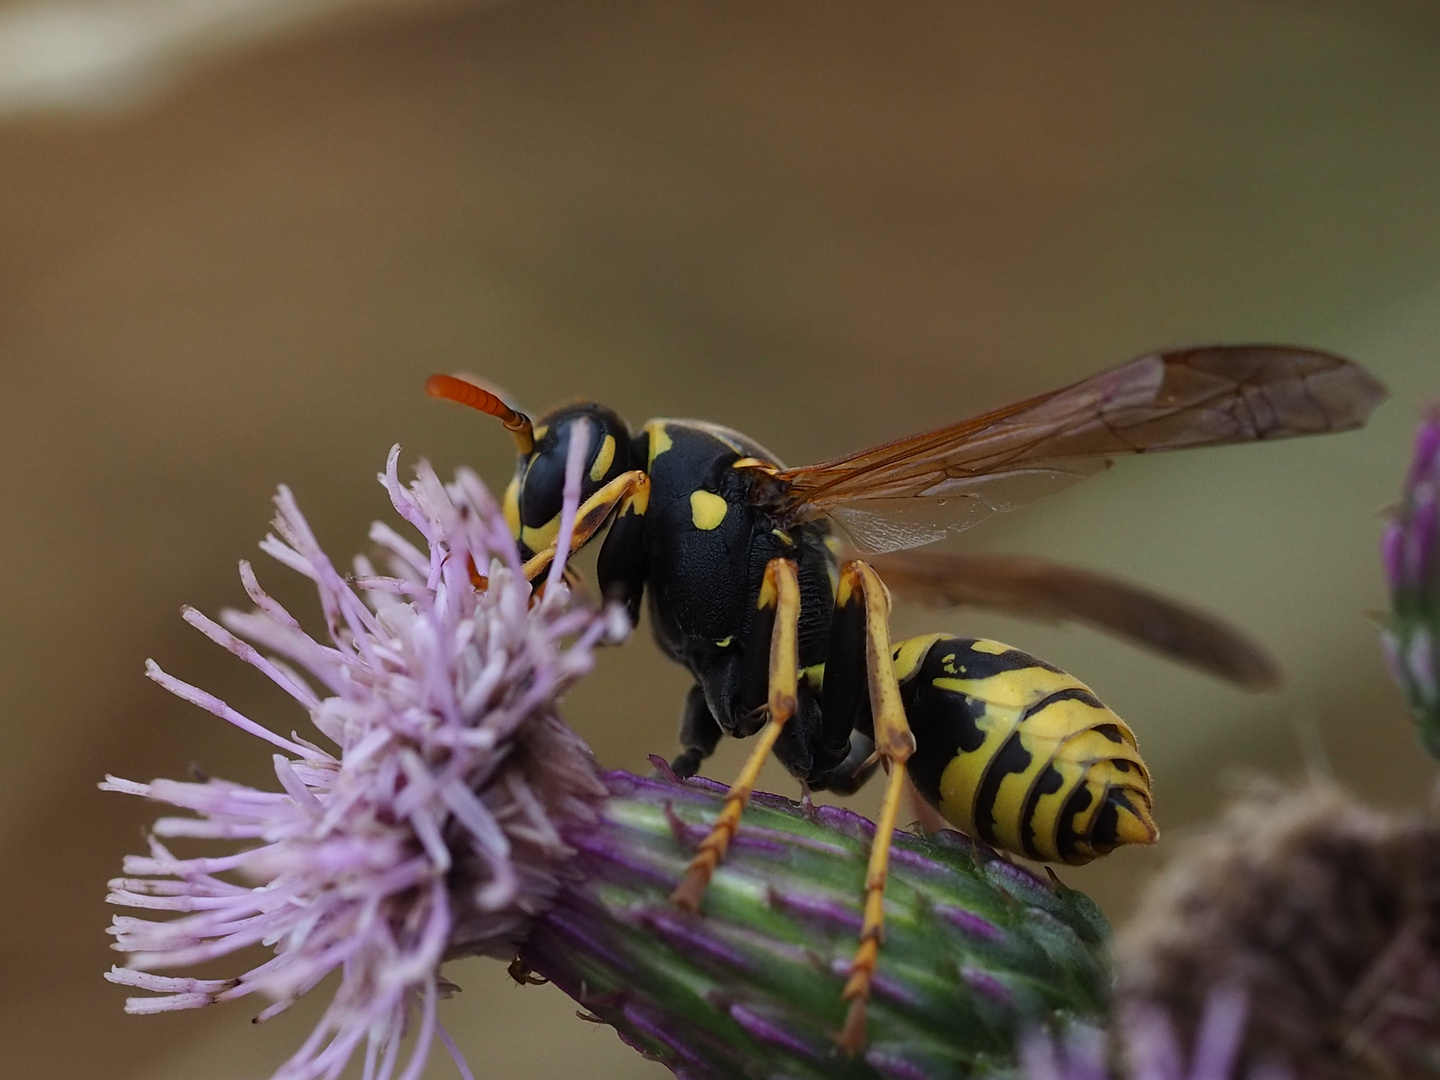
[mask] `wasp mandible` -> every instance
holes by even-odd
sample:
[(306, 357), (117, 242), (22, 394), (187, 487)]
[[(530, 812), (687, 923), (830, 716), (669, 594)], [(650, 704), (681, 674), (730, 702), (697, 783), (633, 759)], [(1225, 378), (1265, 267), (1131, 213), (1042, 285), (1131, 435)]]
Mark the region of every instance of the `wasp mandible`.
[(889, 630), (890, 590), (931, 603), (976, 605), (1089, 622), (1250, 687), (1274, 683), (1278, 673), (1264, 651), (1225, 623), (1105, 576), (1038, 561), (909, 550), (1080, 481), (1123, 455), (1341, 431), (1361, 426), (1386, 391), (1358, 365), (1319, 350), (1275, 346), (1214, 346), (1151, 354), (1072, 385), (964, 421), (811, 466), (788, 469), (756, 441), (723, 426), (695, 420), (656, 419), (634, 434), (613, 410), (595, 403), (568, 405), (534, 421), (482, 386), (451, 376), (433, 376), (426, 390), (500, 418), (518, 443), (519, 462), (502, 504), (533, 581), (555, 558), (567, 451), (577, 421), (586, 421), (585, 476), (570, 550), (579, 550), (609, 524), (597, 560), (598, 587), (637, 618), (645, 596), (658, 646), (695, 677), (683, 707), (675, 774), (691, 777), (724, 735), (759, 738), (672, 900), (695, 911), (734, 834), (762, 763), (771, 753), (810, 790), (854, 791), (882, 764), (888, 775), (867, 872), (861, 938), (843, 995), (850, 1007), (838, 1042), (852, 1054), (865, 1044), (865, 1007), (878, 957), (889, 850), (907, 773), (922, 796), (949, 822), (992, 845), (1040, 861), (1083, 863), (1122, 844), (1154, 842), (1149, 777), (1129, 727), (1080, 682), (1033, 657), (994, 642), (933, 634), (892, 643)]

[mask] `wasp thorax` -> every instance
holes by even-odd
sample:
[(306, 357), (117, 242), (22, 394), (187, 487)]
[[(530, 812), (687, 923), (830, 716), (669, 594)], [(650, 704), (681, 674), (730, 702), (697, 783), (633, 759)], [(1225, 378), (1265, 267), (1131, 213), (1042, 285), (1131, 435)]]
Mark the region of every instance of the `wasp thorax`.
[(581, 503), (630, 468), (630, 436), (627, 425), (614, 411), (595, 403), (566, 406), (535, 422), (533, 450), (519, 457), (516, 473), (505, 495), (505, 516), (526, 557), (548, 546), (558, 534), (570, 441), (579, 421), (584, 421), (584, 436), (588, 442), (581, 479)]

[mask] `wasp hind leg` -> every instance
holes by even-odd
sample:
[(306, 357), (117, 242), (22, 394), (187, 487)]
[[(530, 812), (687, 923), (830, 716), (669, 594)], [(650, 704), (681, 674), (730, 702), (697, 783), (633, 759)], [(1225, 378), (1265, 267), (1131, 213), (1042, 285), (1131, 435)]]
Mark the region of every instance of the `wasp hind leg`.
[(888, 591), (869, 564), (856, 560), (842, 567), (827, 659), (824, 698), (826, 742), (837, 741), (842, 730), (862, 719), (864, 699), (868, 696), (873, 728), (875, 753), (889, 772), (867, 867), (860, 939), (842, 996), (848, 1005), (845, 1023), (836, 1041), (845, 1053), (853, 1055), (863, 1050), (866, 1042), (866, 1011), (883, 936), (885, 891), (891, 845), (905, 789), (905, 763), (915, 751), (915, 741), (907, 721), (894, 668), (889, 629), (890, 602)]
[(731, 842), (762, 766), (770, 754), (783, 728), (796, 711), (798, 684), (798, 631), (800, 596), (796, 564), (788, 560), (774, 559), (767, 565), (750, 634), (751, 654), (759, 653), (759, 644), (768, 637), (768, 721), (757, 736), (756, 743), (738, 777), (731, 786), (720, 815), (708, 835), (701, 842), (681, 882), (671, 895), (672, 902), (688, 911), (698, 911), (708, 884)]

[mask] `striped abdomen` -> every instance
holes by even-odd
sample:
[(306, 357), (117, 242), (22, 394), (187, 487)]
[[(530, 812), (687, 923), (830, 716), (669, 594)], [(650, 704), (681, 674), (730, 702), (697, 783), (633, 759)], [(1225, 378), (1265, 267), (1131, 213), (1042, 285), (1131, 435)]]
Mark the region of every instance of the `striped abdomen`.
[(952, 825), (992, 845), (1035, 860), (1083, 864), (1126, 843), (1153, 843), (1158, 834), (1151, 817), (1150, 779), (1130, 728), (1082, 683), (1054, 667), (1001, 643), (935, 634), (903, 641), (895, 648), (895, 666), (917, 748), (907, 767), (919, 791)]

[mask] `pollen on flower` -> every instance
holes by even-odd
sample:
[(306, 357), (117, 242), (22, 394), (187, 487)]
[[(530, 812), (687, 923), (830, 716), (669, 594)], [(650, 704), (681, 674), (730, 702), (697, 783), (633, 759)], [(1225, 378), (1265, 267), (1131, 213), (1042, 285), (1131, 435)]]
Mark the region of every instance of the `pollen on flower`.
[[(365, 1078), (418, 1077), (439, 1028), (435, 1005), (449, 987), (439, 972), (443, 960), (476, 953), (506, 956), (556, 895), (572, 853), (561, 826), (589, 821), (605, 791), (589, 749), (558, 717), (558, 698), (590, 667), (592, 646), (629, 631), (623, 612), (599, 612), (573, 602), (557, 558), (536, 601), (500, 512), (476, 475), (463, 470), (447, 485), (423, 461), (407, 486), (397, 476), (398, 446), (380, 477), (396, 510), (422, 537), (418, 546), (381, 523), (370, 534), (387, 561), (383, 574), (363, 558), (344, 576), (321, 549), (289, 489), (279, 489), (275, 532), (260, 545), (269, 555), (313, 581), (329, 633), (319, 640), (262, 588), (249, 564), (241, 564), (241, 580), (256, 610), (224, 613), (220, 624), (189, 608), (185, 621), (268, 676), (308, 712), (316, 737), (280, 735), (149, 662), (152, 680), (270, 745), (277, 787), (265, 791), (225, 781), (137, 783), (109, 776), (101, 788), (155, 799), (187, 812), (155, 821), (147, 854), (126, 858), (123, 876), (110, 882), (109, 902), (164, 917), (115, 916), (114, 948), (130, 956), (106, 978), (146, 994), (128, 999), (127, 1012), (146, 1013), (192, 1008), (258, 993), (269, 1002), (256, 1019), (275, 1016), (334, 970), (341, 973), (339, 989), (315, 1031), (275, 1076), (280, 1080), (336, 1077), (363, 1046)], [(231, 979), (200, 979), (156, 973), (189, 967), (259, 943), (274, 951), (269, 960)], [(566, 551), (576, 512), (585, 438), (574, 438), (569, 464), (559, 551)], [(230, 850), (207, 857), (179, 858), (166, 843), (181, 837), (231, 842)], [(416, 1040), (402, 1067), (401, 1037), (411, 1030)], [(483, 591), (472, 585), (472, 566), (489, 578)]]

